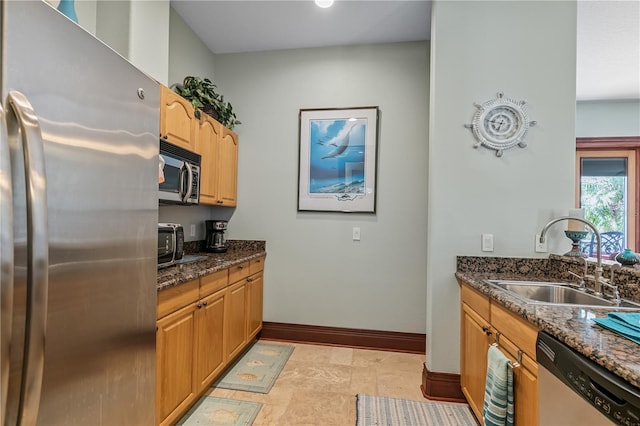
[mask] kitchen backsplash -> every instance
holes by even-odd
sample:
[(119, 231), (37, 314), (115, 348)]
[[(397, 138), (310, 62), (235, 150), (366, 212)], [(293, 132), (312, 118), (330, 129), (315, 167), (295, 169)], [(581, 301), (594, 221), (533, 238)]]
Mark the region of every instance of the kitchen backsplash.
[[(517, 276), (531, 280), (547, 281), (552, 280), (577, 283), (575, 278), (568, 271), (582, 275), (584, 271), (584, 264), (577, 258), (551, 254), (548, 259), (532, 258), (489, 257), (477, 256), (457, 256), (457, 272), (468, 272), (494, 274), (505, 274)], [(636, 265), (632, 267), (622, 267), (614, 272), (614, 281), (618, 288), (622, 298), (640, 302), (640, 268)], [(603, 260), (603, 276), (609, 279), (611, 272), (610, 265), (617, 265), (615, 261)], [(593, 274), (596, 266), (596, 261), (591, 260), (587, 261), (588, 269), (588, 274)]]

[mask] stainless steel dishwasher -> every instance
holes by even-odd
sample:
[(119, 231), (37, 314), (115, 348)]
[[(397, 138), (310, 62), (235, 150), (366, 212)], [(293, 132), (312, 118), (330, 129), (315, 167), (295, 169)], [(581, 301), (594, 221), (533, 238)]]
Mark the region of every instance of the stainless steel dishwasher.
[(640, 389), (634, 386), (602, 367), (545, 332), (540, 332), (537, 339), (536, 352), (538, 367), (539, 421), (542, 426), (553, 425), (563, 426), (576, 425), (640, 425)]

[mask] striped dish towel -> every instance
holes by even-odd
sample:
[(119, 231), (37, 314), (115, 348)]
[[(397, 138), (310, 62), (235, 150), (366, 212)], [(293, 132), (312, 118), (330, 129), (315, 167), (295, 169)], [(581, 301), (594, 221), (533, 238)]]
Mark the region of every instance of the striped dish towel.
[(513, 373), (509, 365), (509, 359), (499, 350), (497, 346), (491, 345), (488, 351), (487, 373), (483, 409), (483, 417), (485, 426), (512, 426), (514, 422), (513, 383)]

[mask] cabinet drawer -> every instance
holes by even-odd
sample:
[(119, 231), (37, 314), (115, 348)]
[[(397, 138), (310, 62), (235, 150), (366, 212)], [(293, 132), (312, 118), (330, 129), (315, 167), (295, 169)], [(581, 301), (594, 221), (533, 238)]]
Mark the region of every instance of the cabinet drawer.
[(228, 285), (228, 269), (218, 271), (200, 278), (200, 290), (199, 297), (202, 298), (207, 296), (213, 293), (218, 290), (222, 289)]
[(479, 292), (467, 285), (463, 284), (461, 287), (461, 298), (462, 302), (468, 305), (486, 321), (489, 321), (490, 317), (490, 302), (488, 298)]
[(247, 261), (229, 268), (229, 284), (234, 283), (244, 278), (248, 277), (249, 273), (249, 266), (250, 262)]
[(264, 269), (264, 262), (265, 258), (261, 256), (261, 258), (251, 260), (249, 264), (249, 274), (252, 275)]
[(199, 280), (195, 279), (176, 286), (159, 291), (157, 295), (157, 318), (161, 318), (195, 301), (199, 298)]
[(522, 318), (519, 317), (498, 304), (493, 303), (491, 306), (491, 323), (494, 328), (510, 340), (513, 344), (521, 349), (535, 361), (536, 347), (536, 342), (538, 329)]

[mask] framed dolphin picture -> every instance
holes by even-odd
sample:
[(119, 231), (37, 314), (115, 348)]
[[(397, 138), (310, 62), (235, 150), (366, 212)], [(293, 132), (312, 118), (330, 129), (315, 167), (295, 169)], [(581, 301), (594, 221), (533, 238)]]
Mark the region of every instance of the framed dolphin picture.
[(317, 211), (375, 213), (378, 121), (378, 106), (368, 107), (310, 109), (301, 109), (299, 113), (299, 160), (298, 211)]

